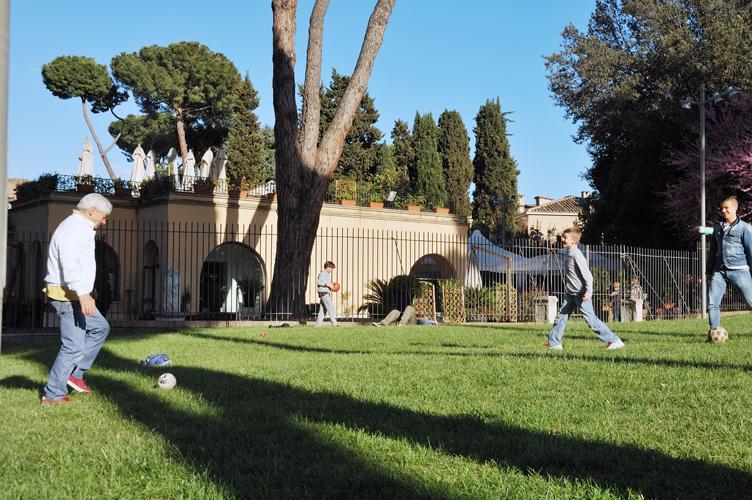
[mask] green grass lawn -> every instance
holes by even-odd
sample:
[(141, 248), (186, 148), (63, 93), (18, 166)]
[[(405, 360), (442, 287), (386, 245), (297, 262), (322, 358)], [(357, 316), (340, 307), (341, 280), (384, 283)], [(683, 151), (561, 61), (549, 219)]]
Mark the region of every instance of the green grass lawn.
[[(752, 314), (723, 318), (731, 339), (721, 346), (704, 343), (708, 324), (698, 319), (613, 325), (627, 347), (610, 352), (582, 322), (569, 324), (561, 352), (544, 349), (548, 328), (542, 325), (489, 325), (267, 329), (262, 327), (171, 332), (114, 331), (86, 377), (92, 395), (71, 394), (73, 405), (40, 406), (41, 391), (60, 345), (56, 344), (3, 345), (0, 361), (0, 499), (259, 498), (439, 498), (752, 498)], [(141, 367), (138, 361), (157, 353), (168, 353), (174, 365), (166, 369)], [(178, 386), (170, 392), (156, 388), (156, 378), (167, 370), (177, 376)]]

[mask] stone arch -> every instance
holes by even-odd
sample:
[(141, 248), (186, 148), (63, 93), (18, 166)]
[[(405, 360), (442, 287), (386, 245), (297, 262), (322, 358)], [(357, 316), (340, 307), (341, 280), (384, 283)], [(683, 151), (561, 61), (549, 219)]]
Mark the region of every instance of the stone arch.
[(260, 255), (247, 245), (236, 242), (227, 242), (219, 245), (211, 251), (203, 262), (200, 279), (200, 285), (199, 308), (201, 313), (239, 313), (249, 315), (257, 315), (263, 309), (264, 299), (264, 293), (257, 287), (251, 287), (251, 281), (256, 280), (262, 284), (266, 284), (264, 263)]

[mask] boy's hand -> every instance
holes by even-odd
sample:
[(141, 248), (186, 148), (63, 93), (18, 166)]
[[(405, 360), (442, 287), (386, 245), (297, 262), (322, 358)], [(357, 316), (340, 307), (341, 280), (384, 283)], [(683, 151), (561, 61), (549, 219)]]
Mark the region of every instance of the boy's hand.
[(584, 302), (585, 301), (586, 302), (590, 300), (590, 295), (586, 293), (585, 293), (582, 298)]

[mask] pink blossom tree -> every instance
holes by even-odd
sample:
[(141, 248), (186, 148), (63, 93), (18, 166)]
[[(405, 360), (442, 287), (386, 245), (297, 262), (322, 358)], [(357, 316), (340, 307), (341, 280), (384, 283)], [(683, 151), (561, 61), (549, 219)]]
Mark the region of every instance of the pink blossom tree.
[[(723, 199), (734, 194), (739, 197), (739, 216), (744, 218), (752, 213), (752, 94), (740, 93), (718, 107), (708, 106), (706, 112), (706, 219), (708, 225), (720, 219), (719, 207)], [(667, 187), (666, 194), (667, 219), (690, 241), (697, 240), (698, 233), (697, 228), (700, 224), (700, 141), (698, 124), (695, 140), (688, 141), (686, 149), (674, 151), (668, 163), (684, 173), (676, 183)]]

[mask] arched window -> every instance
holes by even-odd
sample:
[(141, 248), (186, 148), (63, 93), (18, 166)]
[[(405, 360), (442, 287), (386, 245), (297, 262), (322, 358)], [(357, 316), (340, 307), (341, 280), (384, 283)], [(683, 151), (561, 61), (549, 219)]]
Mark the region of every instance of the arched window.
[(234, 242), (220, 244), (210, 252), (203, 264), (201, 275), (199, 306), (201, 313), (237, 313), (255, 315), (263, 308), (263, 290), (265, 283), (265, 276), (263, 263), (259, 255), (246, 245)]
[(97, 293), (96, 305), (99, 310), (104, 316), (112, 303), (120, 301), (120, 272), (119, 259), (115, 250), (102, 240), (95, 240), (95, 258), (96, 266), (95, 289)]
[(436, 254), (429, 254), (418, 259), (411, 269), (410, 274), (422, 280), (431, 281), (449, 279), (454, 276), (454, 270), (450, 263), (443, 256)]
[(157, 285), (159, 265), (159, 251), (155, 242), (152, 239), (145, 244), (143, 252), (142, 289), (142, 311), (147, 312), (153, 312), (157, 310), (158, 297), (157, 294), (159, 290)]

